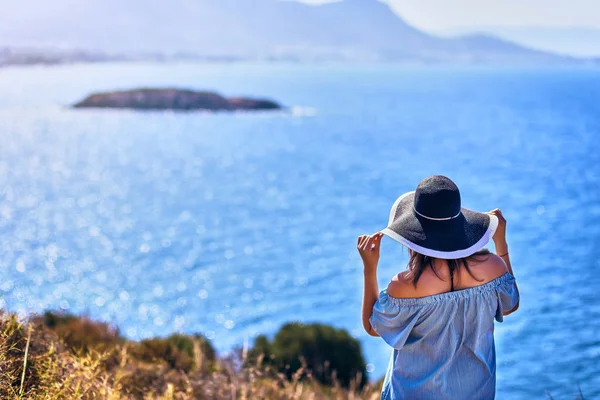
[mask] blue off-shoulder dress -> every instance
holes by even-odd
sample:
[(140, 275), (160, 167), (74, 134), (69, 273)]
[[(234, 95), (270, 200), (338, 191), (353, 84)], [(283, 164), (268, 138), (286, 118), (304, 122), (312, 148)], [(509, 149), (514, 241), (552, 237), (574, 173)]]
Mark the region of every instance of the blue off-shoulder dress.
[(394, 349), (384, 381), (381, 398), (387, 400), (409, 399), (422, 400), (458, 399), (463, 400), (494, 399), (496, 367), (494, 337), (494, 319), (503, 322), (503, 311), (513, 309), (519, 300), (514, 277), (507, 273), (483, 285), (462, 290), (419, 298), (395, 298), (388, 295), (386, 290), (382, 291), (374, 307), (370, 320), (372, 328)]

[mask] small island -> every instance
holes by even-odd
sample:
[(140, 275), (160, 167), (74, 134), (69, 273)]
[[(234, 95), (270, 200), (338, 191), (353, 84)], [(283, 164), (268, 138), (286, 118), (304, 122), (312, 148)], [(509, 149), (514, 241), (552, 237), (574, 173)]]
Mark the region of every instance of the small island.
[(122, 91), (104, 92), (92, 94), (74, 105), (75, 108), (106, 108), (148, 110), (168, 110), (191, 111), (195, 110), (216, 111), (245, 111), (278, 110), (283, 108), (279, 103), (265, 99), (243, 98), (227, 98), (213, 92), (188, 90), (171, 88), (144, 88)]

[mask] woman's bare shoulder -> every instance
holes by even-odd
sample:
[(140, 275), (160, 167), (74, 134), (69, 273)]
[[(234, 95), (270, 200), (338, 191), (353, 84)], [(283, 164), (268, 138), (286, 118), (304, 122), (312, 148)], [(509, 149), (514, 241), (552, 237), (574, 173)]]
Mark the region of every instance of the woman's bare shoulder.
[(502, 258), (495, 254), (491, 253), (482, 261), (477, 263), (471, 264), (470, 262), (469, 266), (474, 275), (479, 279), (483, 279), (485, 282), (484, 283), (491, 281), (503, 275), (508, 272), (508, 268)]
[(388, 295), (398, 298), (407, 298), (414, 297), (416, 290), (412, 280), (407, 276), (409, 271), (404, 271), (394, 276), (388, 285), (387, 290)]
[(409, 271), (405, 271), (398, 274), (392, 279), (388, 286), (387, 291), (388, 295), (398, 298), (420, 298), (445, 292), (449, 290), (449, 283), (435, 275), (432, 270), (426, 270), (419, 278), (417, 285), (415, 286), (412, 279), (409, 275)]

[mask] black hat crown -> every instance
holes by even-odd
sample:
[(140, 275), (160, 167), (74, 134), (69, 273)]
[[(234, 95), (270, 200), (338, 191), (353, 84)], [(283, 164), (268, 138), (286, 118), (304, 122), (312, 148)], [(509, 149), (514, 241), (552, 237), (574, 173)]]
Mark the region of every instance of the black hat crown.
[(419, 183), (415, 193), (414, 204), (414, 210), (418, 216), (430, 219), (438, 219), (443, 220), (455, 218), (459, 216), (461, 211), (461, 201), (459, 189), (453, 181), (444, 176), (435, 175), (424, 179)]
[(421, 181), (416, 190), (402, 195), (397, 199), (391, 209), (387, 227), (380, 231), (417, 253), (427, 256), (443, 259), (456, 259), (468, 257), (483, 248), (493, 236), (498, 226), (498, 220), (495, 216), (462, 208), (460, 193), (456, 185), (449, 178), (442, 176), (431, 176)]

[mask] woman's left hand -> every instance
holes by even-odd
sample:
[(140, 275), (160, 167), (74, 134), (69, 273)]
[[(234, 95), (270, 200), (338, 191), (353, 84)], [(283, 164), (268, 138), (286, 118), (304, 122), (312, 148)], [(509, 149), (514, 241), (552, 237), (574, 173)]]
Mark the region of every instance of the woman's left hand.
[(361, 257), (363, 261), (364, 267), (366, 272), (372, 272), (376, 271), (380, 255), (380, 245), (383, 234), (379, 232), (372, 235), (362, 235), (358, 237), (358, 241), (357, 248)]

